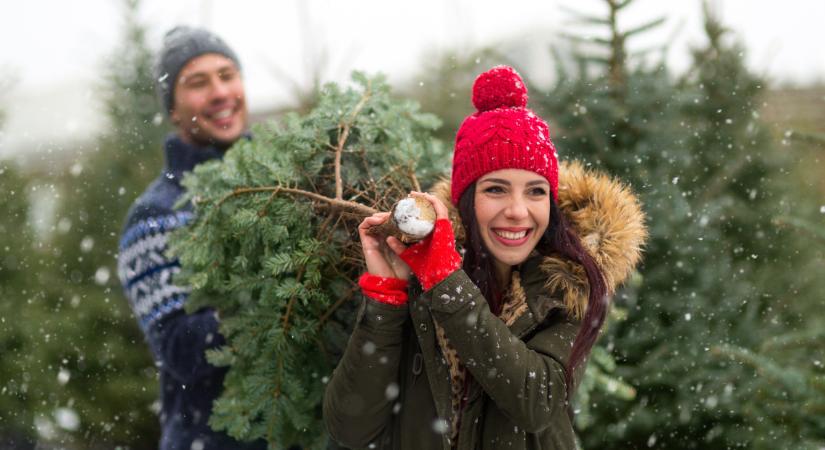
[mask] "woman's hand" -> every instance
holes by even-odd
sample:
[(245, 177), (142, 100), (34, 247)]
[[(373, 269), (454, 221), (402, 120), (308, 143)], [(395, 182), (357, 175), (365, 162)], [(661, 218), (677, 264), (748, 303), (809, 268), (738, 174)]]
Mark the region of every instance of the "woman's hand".
[(422, 198), (430, 202), (433, 207), (436, 214), (436, 220), (441, 219), (449, 219), (448, 209), (441, 200), (437, 197), (429, 193), (413, 191), (408, 196), (415, 198)]
[(371, 236), (366, 231), (373, 226), (380, 225), (389, 219), (389, 212), (383, 212), (374, 214), (364, 219), (359, 226), (358, 229), (368, 273), (381, 277), (407, 280), (410, 274), (410, 270), (406, 263), (400, 259), (399, 255), (405, 250), (406, 246), (394, 237)]
[(420, 197), (430, 202), (436, 213), (435, 227), (431, 235), (419, 242), (400, 252), (395, 247), (391, 247), (396, 253), (407, 265), (417, 277), (425, 291), (429, 290), (448, 276), (461, 267), (461, 257), (456, 250), (455, 239), (447, 207), (436, 197), (430, 193), (412, 192), (410, 197)]

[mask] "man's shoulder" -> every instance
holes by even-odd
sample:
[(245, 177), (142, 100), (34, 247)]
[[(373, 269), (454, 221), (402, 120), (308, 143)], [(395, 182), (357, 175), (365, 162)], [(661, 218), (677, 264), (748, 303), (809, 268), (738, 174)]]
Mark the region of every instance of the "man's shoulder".
[(139, 214), (150, 213), (155, 210), (163, 210), (168, 211), (174, 209), (175, 204), (184, 191), (182, 187), (168, 179), (164, 174), (161, 174), (149, 184), (142, 194), (134, 201), (130, 210), (130, 215), (133, 213)]
[(128, 246), (132, 242), (147, 234), (165, 233), (183, 225), (191, 219), (192, 213), (187, 208), (175, 209), (175, 204), (184, 191), (180, 186), (165, 179), (164, 175), (159, 175), (133, 203), (130, 208), (125, 221), (120, 243), (121, 248)]

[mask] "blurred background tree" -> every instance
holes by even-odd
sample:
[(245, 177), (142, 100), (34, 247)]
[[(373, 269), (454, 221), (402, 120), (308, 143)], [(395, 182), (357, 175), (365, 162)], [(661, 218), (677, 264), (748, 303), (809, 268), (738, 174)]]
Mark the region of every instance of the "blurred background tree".
[[(756, 400), (769, 385), (787, 403), (799, 405), (813, 378), (797, 377), (781, 388), (763, 373), (769, 367), (737, 358), (736, 349), (756, 352), (767, 339), (788, 330), (812, 329), (813, 324), (800, 314), (800, 303), (818, 304), (823, 282), (787, 267), (821, 266), (821, 252), (811, 252), (809, 240), (788, 229), (775, 226), (774, 219), (804, 203), (800, 187), (788, 182), (788, 160), (776, 147), (758, 113), (765, 84), (744, 67), (744, 48), (727, 37), (725, 29), (706, 6), (705, 17), (706, 44), (694, 50), (692, 70), (676, 79), (662, 62), (627, 55), (626, 40), (663, 23), (659, 19), (624, 32), (617, 26), (617, 17), (633, 2), (606, 0), (607, 17), (583, 17), (584, 22), (607, 29), (607, 37), (589, 40), (592, 46), (577, 53), (572, 74), (561, 68), (557, 84), (538, 100), (559, 129), (555, 139), (564, 153), (624, 178), (640, 194), (649, 214), (651, 237), (646, 253), (641, 283), (616, 295), (617, 306), (628, 309), (627, 319), (611, 326), (601, 342), (618, 358), (617, 374), (637, 388), (638, 397), (630, 402), (596, 394), (590, 399), (595, 422), (580, 434), (586, 448), (804, 448), (822, 444), (822, 429), (801, 410), (779, 409), (753, 412), (741, 407), (746, 400)], [(810, 366), (811, 360), (785, 359), (796, 367)]]
[(29, 223), (28, 181), (16, 166), (6, 161), (0, 163), (0, 189), (4, 193), (0, 198), (0, 209), (3, 213), (0, 217), (0, 247), (2, 254), (0, 261), (0, 295), (4, 300), (0, 305), (0, 379), (3, 383), (0, 389), (0, 446), (14, 448), (21, 446), (29, 433), (32, 417), (28, 403), (29, 377), (22, 369), (33, 364), (27, 355), (32, 345), (31, 320), (29, 302), (38, 284), (32, 275), (37, 272), (38, 264), (30, 256), (34, 250), (33, 231)]
[[(124, 35), (116, 50), (102, 64), (103, 82), (99, 89), (109, 122), (106, 133), (96, 138), (93, 145), (69, 164), (33, 174), (28, 184), (41, 192), (41, 205), (54, 205), (54, 223), (45, 223), (41, 234), (34, 237), (31, 225), (26, 226), (26, 195), (4, 196), (4, 203), (3, 228), (21, 230), (16, 234), (3, 234), (22, 255), (5, 253), (2, 277), (15, 276), (22, 280), (7, 284), (4, 279), (3, 289), (14, 289), (13, 302), (3, 302), (3, 326), (0, 338), (4, 348), (0, 374), (10, 365), (5, 389), (14, 393), (0, 396), (0, 410), (13, 416), (14, 422), (7, 422), (27, 436), (28, 446), (58, 444), (67, 448), (111, 448), (118, 444), (128, 444), (130, 448), (156, 448), (159, 431), (156, 414), (157, 380), (153, 362), (115, 276), (117, 243), (123, 219), (131, 202), (160, 171), (162, 160), (160, 145), (164, 131), (151, 75), (152, 54), (146, 43), (145, 27), (137, 21), (138, 1), (123, 0)], [(6, 168), (2, 179), (4, 191), (24, 193), (25, 185)], [(5, 405), (10, 398), (17, 403)]]

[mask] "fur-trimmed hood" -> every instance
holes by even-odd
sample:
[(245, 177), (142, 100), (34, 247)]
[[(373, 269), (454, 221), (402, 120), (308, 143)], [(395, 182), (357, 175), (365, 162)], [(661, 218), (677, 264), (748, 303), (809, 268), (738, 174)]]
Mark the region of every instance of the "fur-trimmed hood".
[[(647, 237), (644, 214), (639, 201), (626, 185), (602, 173), (585, 169), (580, 162), (560, 162), (559, 178), (558, 205), (590, 254), (602, 271), (609, 294), (613, 293), (627, 278), (641, 259), (642, 248)], [(544, 284), (550, 293), (563, 292), (563, 300), (568, 311), (580, 319), (587, 306), (589, 287), (585, 272), (581, 266), (560, 257), (551, 256), (543, 258), (539, 266), (546, 277)], [(446, 180), (436, 184), (431, 191), (450, 208), (450, 216), (459, 246), (463, 243), (464, 233), (456, 206), (450, 203), (450, 183)]]

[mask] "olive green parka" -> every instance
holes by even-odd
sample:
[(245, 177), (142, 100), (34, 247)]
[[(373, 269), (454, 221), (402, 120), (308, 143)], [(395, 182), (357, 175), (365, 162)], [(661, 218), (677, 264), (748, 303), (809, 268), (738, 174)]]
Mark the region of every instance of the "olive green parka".
[[(587, 280), (581, 267), (564, 259), (534, 255), (514, 269), (501, 316), (492, 314), (483, 295), (462, 269), (455, 272), (426, 293), (411, 282), (410, 301), (401, 308), (364, 298), (348, 346), (326, 389), (323, 410), (325, 424), (332, 439), (352, 449), (434, 450), (467, 449), (575, 449), (575, 439), (564, 371), (587, 301)], [(646, 233), (641, 206), (628, 188), (606, 176), (584, 170), (581, 165), (576, 163), (560, 165), (559, 206), (600, 268), (611, 293), (626, 278), (638, 262)], [(457, 365), (455, 354), (471, 377), (459, 415), (454, 415), (451, 368)], [(433, 190), (449, 205), (449, 185), (443, 182)], [(459, 244), (464, 237), (454, 207), (450, 212)], [(583, 364), (573, 376), (577, 384), (584, 371)]]

